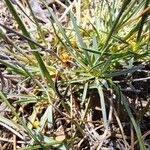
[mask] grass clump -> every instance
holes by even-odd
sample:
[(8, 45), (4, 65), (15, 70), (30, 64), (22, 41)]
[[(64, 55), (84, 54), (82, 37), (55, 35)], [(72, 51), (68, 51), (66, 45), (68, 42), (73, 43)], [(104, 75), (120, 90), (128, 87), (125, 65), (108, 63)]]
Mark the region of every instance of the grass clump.
[[(38, 1), (34, 3), (38, 7), (33, 7), (33, 3), (27, 2), (27, 13), (21, 9), (22, 4), (18, 3), (15, 5), (9, 0), (4, 1), (14, 19), (14, 24), (18, 27), (15, 30), (0, 22), (2, 28), (0, 34), (2, 41), (2, 54), (0, 62), (4, 69), (0, 73), (2, 89), (0, 93), (1, 103), (7, 107), (10, 114), (3, 113), (1, 117), (0, 123), (5, 123), (8, 131), (11, 128), (12, 135), (5, 131), (3, 133), (7, 138), (13, 135), (13, 144), (7, 145), (15, 148), (26, 149), (76, 149), (101, 149), (105, 148), (132, 149), (140, 147), (140, 149), (146, 149), (146, 141), (148, 138), (148, 126), (145, 119), (149, 119), (149, 89), (148, 85), (149, 79), (149, 28), (148, 24), (149, 0), (137, 2), (136, 0), (126, 0), (122, 1), (118, 0), (95, 2), (85, 1), (71, 2), (69, 1), (65, 3), (59, 2), (54, 3), (53, 6), (42, 1)], [(49, 17), (45, 24), (40, 22), (36, 10), (38, 8), (42, 18), (46, 17), (43, 9), (46, 10)], [(10, 82), (6, 87), (6, 80)], [(142, 130), (143, 123), (146, 127)], [(32, 16), (28, 16), (28, 10)], [(6, 144), (0, 144), (3, 148)], [(21, 140), (20, 144), (17, 139)], [(16, 133), (13, 129), (17, 129)], [(58, 7), (56, 10), (54, 6)]]

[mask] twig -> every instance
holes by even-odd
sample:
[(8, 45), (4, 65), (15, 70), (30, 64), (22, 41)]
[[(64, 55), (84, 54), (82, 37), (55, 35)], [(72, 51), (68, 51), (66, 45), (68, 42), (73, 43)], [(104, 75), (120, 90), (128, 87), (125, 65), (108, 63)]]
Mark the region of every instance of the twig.
[[(126, 136), (125, 136), (123, 128), (120, 120), (115, 109), (114, 110), (114, 114), (120, 129), (122, 136), (123, 139), (125, 143), (127, 143), (126, 140)], [(127, 150), (127, 146), (125, 144), (125, 146)], [(128, 146), (129, 146), (129, 145), (128, 144)]]
[(134, 79), (131, 81), (135, 82), (139, 81), (143, 81), (144, 80), (145, 81), (150, 79), (150, 77), (148, 77), (144, 78)]
[(75, 4), (76, 0), (74, 0), (70, 5), (70, 6), (66, 8), (66, 9), (62, 15), (58, 20), (61, 21), (65, 16), (73, 7)]
[[(150, 131), (146, 132), (142, 137), (144, 140), (149, 134), (150, 136)], [(138, 141), (137, 139), (134, 143), (135, 146), (138, 142)], [(131, 146), (130, 145), (129, 150), (131, 150)]]
[(128, 88), (125, 89), (121, 89), (121, 91), (128, 92), (141, 93), (143, 91), (134, 89)]
[(59, 0), (55, 0), (56, 2), (62, 6), (62, 7), (66, 8), (68, 7)]
[[(143, 78), (133, 79), (131, 80), (132, 82), (145, 81), (150, 79), (150, 77), (145, 77), (147, 78)], [(114, 81), (114, 83), (118, 83), (131, 81), (129, 80), (122, 80), (120, 81)]]
[[(0, 137), (0, 141), (11, 143), (13, 143), (13, 140), (12, 140), (5, 138)], [(22, 144), (29, 144), (31, 142), (29, 141), (16, 141), (17, 143)]]
[(13, 134), (13, 150), (16, 150), (16, 136), (17, 135)]

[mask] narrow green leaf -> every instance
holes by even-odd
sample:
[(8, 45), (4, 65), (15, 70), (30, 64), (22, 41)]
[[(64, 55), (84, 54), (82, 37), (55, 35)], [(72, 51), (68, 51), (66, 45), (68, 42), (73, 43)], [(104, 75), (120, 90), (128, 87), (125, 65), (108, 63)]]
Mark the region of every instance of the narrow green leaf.
[(36, 129), (36, 133), (38, 133), (42, 132), (43, 129), (47, 121), (48, 121), (48, 126), (50, 124), (49, 128), (50, 127), (53, 125), (53, 116), (52, 107), (53, 106), (49, 105), (42, 117), (40, 121), (39, 127)]
[(140, 128), (140, 126), (136, 121), (134, 118), (133, 114), (132, 113), (128, 102), (126, 101), (128, 101), (124, 95), (122, 93), (119, 87), (118, 88), (115, 84), (111, 83), (113, 87), (117, 94), (119, 91), (121, 95), (120, 99), (121, 97), (121, 101), (122, 101), (125, 108), (128, 114), (128, 116), (129, 116), (132, 123), (136, 132), (137, 137), (139, 142), (140, 148), (142, 150), (146, 150), (144, 142), (142, 136)]
[(78, 25), (76, 23), (75, 18), (71, 12), (70, 14), (71, 20), (73, 24), (73, 26), (77, 36), (79, 44), (80, 44), (80, 47), (85, 47), (86, 49), (86, 44), (84, 43), (81, 35), (79, 29)]
[[(33, 51), (33, 54), (37, 60), (41, 70), (41, 72), (43, 76), (44, 77), (45, 77), (50, 85), (55, 92), (55, 90), (54, 81), (52, 79), (42, 59), (40, 55), (37, 51)], [(6, 3), (11, 13), (14, 17), (23, 33), (23, 34), (29, 38), (31, 38), (29, 33), (28, 32), (19, 16), (16, 11), (14, 7), (10, 1), (11, 0), (5, 0)], [(36, 49), (35, 45), (31, 42), (29, 40), (29, 44), (31, 48), (32, 49)]]
[(104, 127), (107, 128), (108, 128), (108, 122), (107, 118), (106, 107), (104, 106), (106, 106), (104, 98), (104, 95), (101, 84), (97, 78), (96, 80), (97, 88), (100, 98), (101, 109), (104, 123)]
[(144, 68), (144, 66), (142, 65), (138, 65), (140, 66), (135, 66), (131, 68), (123, 70), (124, 71), (113, 72), (107, 75), (109, 77), (113, 77), (121, 75), (126, 75), (128, 73), (132, 73), (140, 69)]
[[(98, 44), (96, 36), (94, 34), (93, 39), (93, 44), (92, 48), (94, 51), (98, 51)], [(99, 57), (99, 54), (95, 54), (95, 55), (92, 56), (94, 57), (95, 56), (96, 61)], [(95, 61), (91, 62), (94, 64), (95, 64)], [(94, 59), (94, 58), (93, 58), (93, 59)]]
[[(50, 15), (51, 15), (59, 29), (61, 33), (66, 41), (66, 43), (70, 45), (71, 43), (67, 35), (66, 34), (66, 33), (63, 27), (59, 21), (58, 20), (52, 9), (48, 6), (46, 2), (42, 1), (42, 2), (46, 7)], [(53, 26), (54, 26), (52, 22), (51, 22)]]
[[(19, 125), (13, 121), (6, 118), (0, 114), (0, 121), (8, 125), (17, 131), (23, 131), (24, 132), (25, 131), (24, 128), (23, 128)], [(24, 134), (25, 136), (25, 133)]]
[(109, 41), (112, 35), (115, 30), (120, 18), (122, 15), (127, 6), (130, 2), (132, 0), (124, 0), (119, 13), (116, 19), (113, 24), (108, 36), (105, 43), (103, 47), (104, 50), (108, 44)]
[(87, 83), (89, 82), (85, 83), (82, 97), (82, 104), (80, 105), (83, 105), (86, 99), (88, 88), (89, 83)]
[[(82, 47), (86, 48), (87, 47), (83, 40), (81, 35), (79, 29), (78, 25), (76, 23), (75, 18), (71, 12), (70, 14), (71, 20), (73, 24), (74, 29), (76, 33), (80, 47)], [(84, 51), (85, 57), (90, 65), (92, 65), (90, 56), (89, 55), (87, 51)]]
[(5, 102), (7, 106), (15, 116), (20, 124), (22, 124), (22, 125), (26, 131), (27, 131), (31, 138), (32, 138), (41, 146), (39, 147), (43, 147), (41, 143), (40, 142), (32, 132), (25, 124), (23, 121), (18, 115), (14, 108), (7, 99), (4, 94), (0, 91), (0, 95), (1, 99)]
[[(142, 16), (139, 27), (137, 38), (137, 42), (140, 41), (143, 27), (146, 19), (147, 19), (149, 15), (148, 12)], [(148, 8), (150, 3), (150, 0), (146, 0), (145, 3), (144, 9)]]
[[(59, 150), (59, 145), (63, 144), (62, 143), (62, 141), (56, 141), (52, 139), (51, 138), (51, 142), (44, 144), (43, 145), (43, 150), (47, 149), (48, 148), (57, 147)], [(21, 150), (37, 150), (41, 148), (41, 146), (40, 145), (36, 145), (34, 146), (27, 146), (29, 147), (18, 149)]]
[(47, 42), (46, 41), (43, 33), (40, 25), (38, 22), (37, 18), (35, 16), (31, 6), (30, 5), (29, 1), (27, 1), (27, 4), (29, 8), (34, 20), (37, 27), (37, 28), (39, 35), (46, 46), (47, 46)]
[(13, 71), (18, 74), (25, 76), (27, 76), (27, 75), (21, 68), (16, 66), (17, 65), (13, 65), (16, 63), (12, 64), (14, 63), (8, 63), (10, 62), (6, 61), (0, 59), (0, 63), (1, 63), (12, 69), (12, 71)]

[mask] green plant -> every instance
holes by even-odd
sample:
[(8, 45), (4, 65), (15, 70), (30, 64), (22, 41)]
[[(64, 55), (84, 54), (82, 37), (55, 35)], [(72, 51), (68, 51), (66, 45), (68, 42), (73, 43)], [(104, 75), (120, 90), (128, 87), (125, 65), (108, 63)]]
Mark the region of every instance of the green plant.
[[(30, 35), (27, 28), (17, 13), (16, 9), (12, 4), (10, 0), (5, 0), (6, 4), (18, 25), (22, 34), (9, 28), (3, 24), (0, 24), (2, 27), (27, 41), (24, 48), (18, 46), (1, 30), (0, 35), (7, 43), (7, 48), (3, 49), (4, 53), (14, 58), (16, 62), (0, 60), (0, 62), (6, 66), (11, 74), (19, 75), (23, 77), (23, 81), (18, 81), (18, 85), (24, 86), (28, 83), (31, 88), (33, 86), (32, 90), (25, 94), (14, 93), (14, 97), (18, 98), (15, 104), (23, 105), (23, 109), (31, 103), (34, 110), (28, 116), (28, 124), (24, 124), (19, 116), (21, 112), (16, 113), (6, 97), (9, 97), (9, 93), (0, 93), (1, 98), (7, 105), (11, 109), (12, 113), (30, 137), (31, 147), (28, 145), (27, 149), (34, 149), (51, 147), (59, 147), (59, 149), (70, 149), (66, 146), (73, 144), (75, 140), (79, 140), (87, 136), (86, 127), (90, 121), (87, 119), (91, 111), (95, 110), (94, 106), (99, 107), (99, 119), (101, 119), (101, 123), (97, 122), (103, 127), (103, 134), (99, 136), (97, 130), (91, 131), (100, 142), (98, 148), (100, 149), (107, 138), (112, 121), (112, 114), (118, 110), (122, 113), (127, 112), (135, 130), (139, 143), (141, 149), (145, 149), (145, 147), (139, 125), (138, 120), (135, 119), (131, 111), (130, 104), (127, 99), (123, 94), (119, 86), (114, 83), (113, 79), (118, 76), (131, 74), (138, 70), (143, 68), (143, 65), (134, 66), (134, 62), (143, 61), (149, 61), (150, 53), (148, 47), (149, 38), (148, 13), (150, 9), (148, 6), (149, 0), (138, 2), (135, 0), (102, 1), (98, 6), (93, 2), (82, 3), (81, 1), (75, 4), (75, 10), (70, 10), (68, 16), (69, 20), (66, 25), (62, 25), (52, 9), (48, 6), (46, 2), (41, 1), (47, 9), (51, 17), (51, 24), (46, 27), (48, 31), (52, 29), (55, 34), (52, 41), (51, 49), (47, 48), (48, 43), (43, 35), (44, 28), (37, 20), (33, 10), (29, 2), (28, 5), (32, 15), (35, 28), (34, 34)], [(46, 129), (58, 131), (53, 127), (57, 124), (54, 122), (61, 117), (65, 120), (70, 128), (71, 139), (68, 139), (63, 130), (64, 135), (59, 142), (53, 138), (48, 138)], [(39, 119), (39, 126), (34, 131), (33, 125), (38, 117), (39, 111), (45, 110)], [(116, 119), (119, 125), (125, 144), (126, 142), (121, 123), (121, 116), (118, 114), (120, 121)], [(36, 37), (30, 38), (38, 32), (39, 37), (43, 43), (39, 43)], [(116, 102), (112, 102), (114, 94), (116, 97)], [(96, 94), (94, 99), (92, 93)], [(80, 12), (84, 7), (84, 12)], [(107, 97), (107, 92), (111, 95)], [(88, 19), (85, 14), (89, 15)], [(96, 8), (94, 9), (88, 7), (90, 7)], [(125, 67), (123, 64), (127, 64)]]

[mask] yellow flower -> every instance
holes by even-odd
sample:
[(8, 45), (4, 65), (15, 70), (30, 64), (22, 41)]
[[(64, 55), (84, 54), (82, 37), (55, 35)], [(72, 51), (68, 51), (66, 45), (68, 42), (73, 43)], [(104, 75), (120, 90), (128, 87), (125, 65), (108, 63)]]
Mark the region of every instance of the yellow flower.
[(33, 127), (36, 128), (40, 127), (39, 126), (39, 120), (37, 118), (33, 123)]
[(66, 62), (70, 60), (70, 56), (69, 53), (65, 52), (64, 51), (61, 55), (61, 59), (65, 62)]

